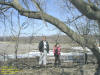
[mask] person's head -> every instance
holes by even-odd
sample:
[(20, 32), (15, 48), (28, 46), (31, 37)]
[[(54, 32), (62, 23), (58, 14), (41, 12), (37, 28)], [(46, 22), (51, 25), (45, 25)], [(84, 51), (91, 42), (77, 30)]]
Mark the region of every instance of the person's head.
[(58, 41), (55, 45), (55, 47), (58, 47), (59, 45)]
[(43, 36), (42, 39), (44, 41), (46, 41), (46, 36)]

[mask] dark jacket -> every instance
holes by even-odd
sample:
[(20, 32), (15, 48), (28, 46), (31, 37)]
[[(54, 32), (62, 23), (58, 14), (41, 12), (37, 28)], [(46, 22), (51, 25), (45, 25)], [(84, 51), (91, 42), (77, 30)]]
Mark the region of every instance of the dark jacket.
[[(43, 41), (40, 41), (39, 46), (39, 50), (40, 52), (44, 52), (44, 46)], [(46, 42), (47, 46), (46, 44), (47, 50), (46, 48), (48, 54), (49, 52), (49, 45), (47, 41)]]

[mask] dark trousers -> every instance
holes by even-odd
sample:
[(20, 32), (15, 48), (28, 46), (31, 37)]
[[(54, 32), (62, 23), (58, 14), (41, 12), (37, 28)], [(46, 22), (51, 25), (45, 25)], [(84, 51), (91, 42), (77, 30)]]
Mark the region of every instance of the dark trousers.
[[(55, 61), (54, 65), (60, 65), (61, 64), (60, 59), (60, 55), (55, 55)], [(58, 62), (58, 63), (57, 64), (57, 62)]]
[(88, 57), (87, 53), (85, 53), (85, 64), (87, 64), (87, 61)]

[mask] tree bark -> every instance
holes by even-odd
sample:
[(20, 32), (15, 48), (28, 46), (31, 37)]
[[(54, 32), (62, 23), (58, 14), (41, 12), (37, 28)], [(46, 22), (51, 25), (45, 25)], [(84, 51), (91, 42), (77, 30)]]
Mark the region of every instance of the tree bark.
[[(99, 33), (100, 34), (100, 9), (94, 5), (90, 3), (86, 3), (85, 1), (81, 0), (69, 0), (80, 12), (88, 18), (93, 20), (97, 20), (98, 21)], [(98, 65), (97, 70), (98, 71), (94, 74), (96, 75), (100, 75), (100, 59), (97, 58), (97, 56), (96, 56)], [(90, 48), (94, 55), (96, 54), (95, 51), (97, 50), (95, 46), (93, 47), (95, 48)], [(99, 45), (100, 43), (100, 37), (99, 39)], [(100, 53), (100, 51), (98, 51), (99, 53)], [(89, 47), (88, 46), (88, 48), (89, 48)], [(99, 36), (100, 36), (100, 35), (99, 35)], [(99, 54), (99, 55), (100, 55), (100, 54)]]
[(88, 18), (91, 19), (96, 20), (100, 20), (100, 9), (91, 3), (86, 3), (85, 1), (81, 0), (69, 0), (80, 12)]
[[(79, 35), (68, 27), (68, 26), (58, 19), (52, 16), (48, 15), (48, 14), (43, 12), (42, 15), (45, 21), (50, 23), (57, 27), (58, 28), (63, 32), (68, 35), (71, 39), (75, 41), (82, 46), (86, 45), (85, 44), (85, 42), (84, 38)], [(18, 11), (20, 14), (29, 18), (38, 19), (42, 19), (40, 13), (41, 12), (37, 12), (26, 10), (23, 8), (22, 7), (18, 2), (18, 0), (13, 0), (15, 1), (10, 4), (5, 2), (1, 2), (0, 0), (0, 4), (2, 4), (10, 6), (17, 10), (18, 10)], [(84, 11), (86, 10), (83, 9), (86, 8), (88, 9), (88, 5), (84, 2), (83, 4), (80, 2), (83, 0), (70, 0), (75, 6), (76, 4), (77, 9), (78, 7), (80, 11), (85, 15), (92, 19), (94, 18), (95, 19), (100, 19), (100, 14), (97, 13), (100, 11), (96, 12), (98, 15), (99, 16), (94, 16), (93, 14), (95, 13), (90, 11), (92, 11), (92, 9), (87, 13), (85, 13), (89, 10)], [(99, 64), (100, 61), (100, 55), (99, 48), (98, 48), (93, 40), (94, 39), (91, 39), (87, 41), (87, 45), (86, 46), (92, 51), (98, 62), (99, 65), (100, 63)], [(83, 7), (82, 8), (82, 9), (79, 8)], [(78, 3), (79, 5), (77, 5)], [(84, 5), (85, 3), (85, 7)], [(82, 4), (82, 7), (81, 5)], [(89, 15), (90, 14), (92, 15)]]

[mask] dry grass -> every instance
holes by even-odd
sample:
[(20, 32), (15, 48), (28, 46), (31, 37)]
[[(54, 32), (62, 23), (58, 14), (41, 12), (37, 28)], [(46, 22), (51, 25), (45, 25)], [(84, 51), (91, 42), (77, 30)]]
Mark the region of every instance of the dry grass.
[[(15, 50), (15, 43), (11, 42), (0, 42), (0, 54), (3, 54), (5, 52), (7, 54), (14, 54)], [(38, 50), (38, 43), (34, 43), (30, 44), (26, 43), (27, 44), (20, 43), (18, 49), (18, 54), (22, 54), (33, 51), (34, 50)], [(67, 51), (72, 49), (70, 48), (74, 45), (70, 44), (60, 44), (62, 48), (62, 52), (69, 52)], [(52, 50), (54, 45), (56, 44), (54, 43), (49, 43), (50, 49), (51, 50)]]
[(94, 64), (90, 63), (85, 65), (83, 64), (75, 63), (71, 62), (67, 63), (69, 62), (63, 63), (65, 62), (61, 63), (61, 66), (59, 67), (54, 67), (54, 66), (53, 62), (52, 64), (47, 64), (47, 66), (45, 67), (40, 67), (38, 64), (38, 60), (34, 58), (25, 58), (21, 59), (18, 59), (17, 62), (13, 60), (8, 60), (10, 61), (3, 65), (13, 66), (16, 66), (17, 63), (17, 67), (19, 70), (20, 71), (13, 75), (82, 75), (81, 73), (83, 73), (83, 75), (89, 75), (94, 75), (96, 66), (98, 65), (96, 64)]
[(46, 68), (32, 69), (28, 69), (22, 70), (15, 75), (81, 75), (82, 72), (84, 75), (94, 75), (95, 71), (94, 66), (92, 65), (84, 65), (81, 71), (80, 71), (79, 67), (67, 68), (59, 68), (61, 67), (57, 68), (54, 67), (50, 68)]

